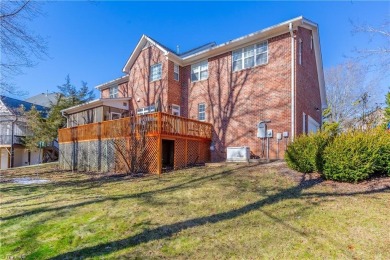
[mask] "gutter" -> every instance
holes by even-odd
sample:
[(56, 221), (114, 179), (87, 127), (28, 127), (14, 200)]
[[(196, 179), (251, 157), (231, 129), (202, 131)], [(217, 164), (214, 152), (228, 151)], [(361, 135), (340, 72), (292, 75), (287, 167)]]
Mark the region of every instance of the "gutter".
[(295, 130), (295, 66), (294, 59), (295, 55), (294, 40), (293, 25), (291, 21), (289, 24), (289, 30), (291, 38), (291, 138), (292, 142), (294, 140)]

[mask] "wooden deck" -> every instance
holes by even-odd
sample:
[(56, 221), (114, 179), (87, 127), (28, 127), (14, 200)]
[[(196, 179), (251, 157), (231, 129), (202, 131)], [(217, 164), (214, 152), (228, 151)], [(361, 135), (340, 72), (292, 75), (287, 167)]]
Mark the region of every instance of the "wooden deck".
[[(173, 167), (177, 169), (200, 162), (208, 162), (210, 157), (209, 149), (212, 136), (212, 124), (159, 112), (152, 114), (88, 124), (75, 127), (60, 129), (58, 134), (60, 146), (69, 148), (63, 148), (68, 152), (63, 152), (62, 160), (70, 161), (72, 170), (75, 164), (79, 167), (87, 162), (98, 161), (98, 163), (91, 163), (96, 166), (91, 170), (100, 170), (101, 161), (106, 161), (115, 162), (115, 165), (125, 165), (132, 155), (128, 154), (137, 154), (138, 165), (145, 165), (149, 172), (162, 173), (163, 163), (163, 155), (173, 153)], [(92, 143), (96, 142), (105, 144), (105, 141), (112, 141), (116, 144), (118, 144), (112, 152), (107, 152), (110, 148), (105, 146), (105, 149), (93, 148)], [(137, 142), (131, 137), (136, 137), (135, 140), (145, 140), (143, 148), (136, 145)], [(163, 151), (168, 143), (173, 141), (173, 147), (169, 148), (171, 152)], [(134, 152), (134, 148), (142, 151), (140, 152)], [(88, 148), (83, 147), (90, 144), (92, 145)], [(97, 154), (98, 159), (94, 158), (94, 154)], [(163, 141), (166, 143), (164, 147)]]
[(138, 116), (131, 118), (128, 117), (120, 119), (82, 125), (74, 127), (59, 129), (59, 143), (93, 140), (108, 139), (123, 137), (128, 137), (132, 134), (144, 134), (147, 136), (170, 135), (191, 138), (211, 140), (212, 134), (212, 125), (208, 123), (168, 114), (160, 112)]

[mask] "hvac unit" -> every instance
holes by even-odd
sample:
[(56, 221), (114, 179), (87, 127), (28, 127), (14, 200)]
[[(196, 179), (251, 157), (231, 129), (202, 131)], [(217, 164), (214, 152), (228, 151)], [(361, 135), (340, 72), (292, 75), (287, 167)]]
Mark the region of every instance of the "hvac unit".
[(248, 162), (250, 158), (250, 148), (248, 147), (228, 147), (227, 150), (227, 162)]

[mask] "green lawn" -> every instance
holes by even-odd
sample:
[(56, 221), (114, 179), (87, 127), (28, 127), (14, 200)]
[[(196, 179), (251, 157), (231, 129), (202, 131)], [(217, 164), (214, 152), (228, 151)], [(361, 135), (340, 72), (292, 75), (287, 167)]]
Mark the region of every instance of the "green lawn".
[[(302, 175), (286, 169), (284, 163), (275, 163), (267, 165), (232, 165), (215, 168), (199, 167), (165, 174), (160, 177), (153, 175), (138, 178), (116, 175), (107, 176), (57, 171), (54, 165), (1, 172), (0, 233), (1, 240), (0, 259), (15, 258), (37, 259), (112, 258), (161, 258), (222, 259), (228, 258), (251, 259), (263, 258), (286, 259), (317, 258), (390, 259), (390, 178), (357, 185), (324, 182), (314, 175)], [(24, 185), (11, 183), (13, 177), (29, 176), (50, 179), (48, 183)]]

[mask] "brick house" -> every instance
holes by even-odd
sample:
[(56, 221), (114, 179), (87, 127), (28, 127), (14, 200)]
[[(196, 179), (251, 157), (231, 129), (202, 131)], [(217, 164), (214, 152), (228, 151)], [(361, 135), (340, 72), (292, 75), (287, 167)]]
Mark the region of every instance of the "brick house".
[[(325, 89), (318, 25), (302, 17), (293, 19), (222, 44), (209, 43), (186, 52), (178, 53), (147, 36), (143, 35), (123, 68), (124, 76), (96, 87), (101, 91), (101, 98), (97, 102), (117, 101), (123, 104), (123, 99), (128, 99), (126, 112), (116, 114), (117, 118), (138, 115), (144, 115), (155, 112), (156, 110), (181, 117), (210, 123), (212, 134), (209, 150), (213, 162), (226, 161), (226, 147), (249, 147), (253, 157), (264, 157), (264, 140), (257, 137), (258, 122), (269, 119), (268, 129), (272, 129), (273, 135), (269, 140), (270, 158), (283, 157), (283, 152), (288, 141), (300, 134), (318, 130), (322, 123), (322, 109), (326, 107)], [(63, 111), (69, 117), (86, 110), (81, 106)], [(284, 133), (284, 138), (277, 140), (278, 133)], [(110, 118), (109, 113), (104, 118)]]

